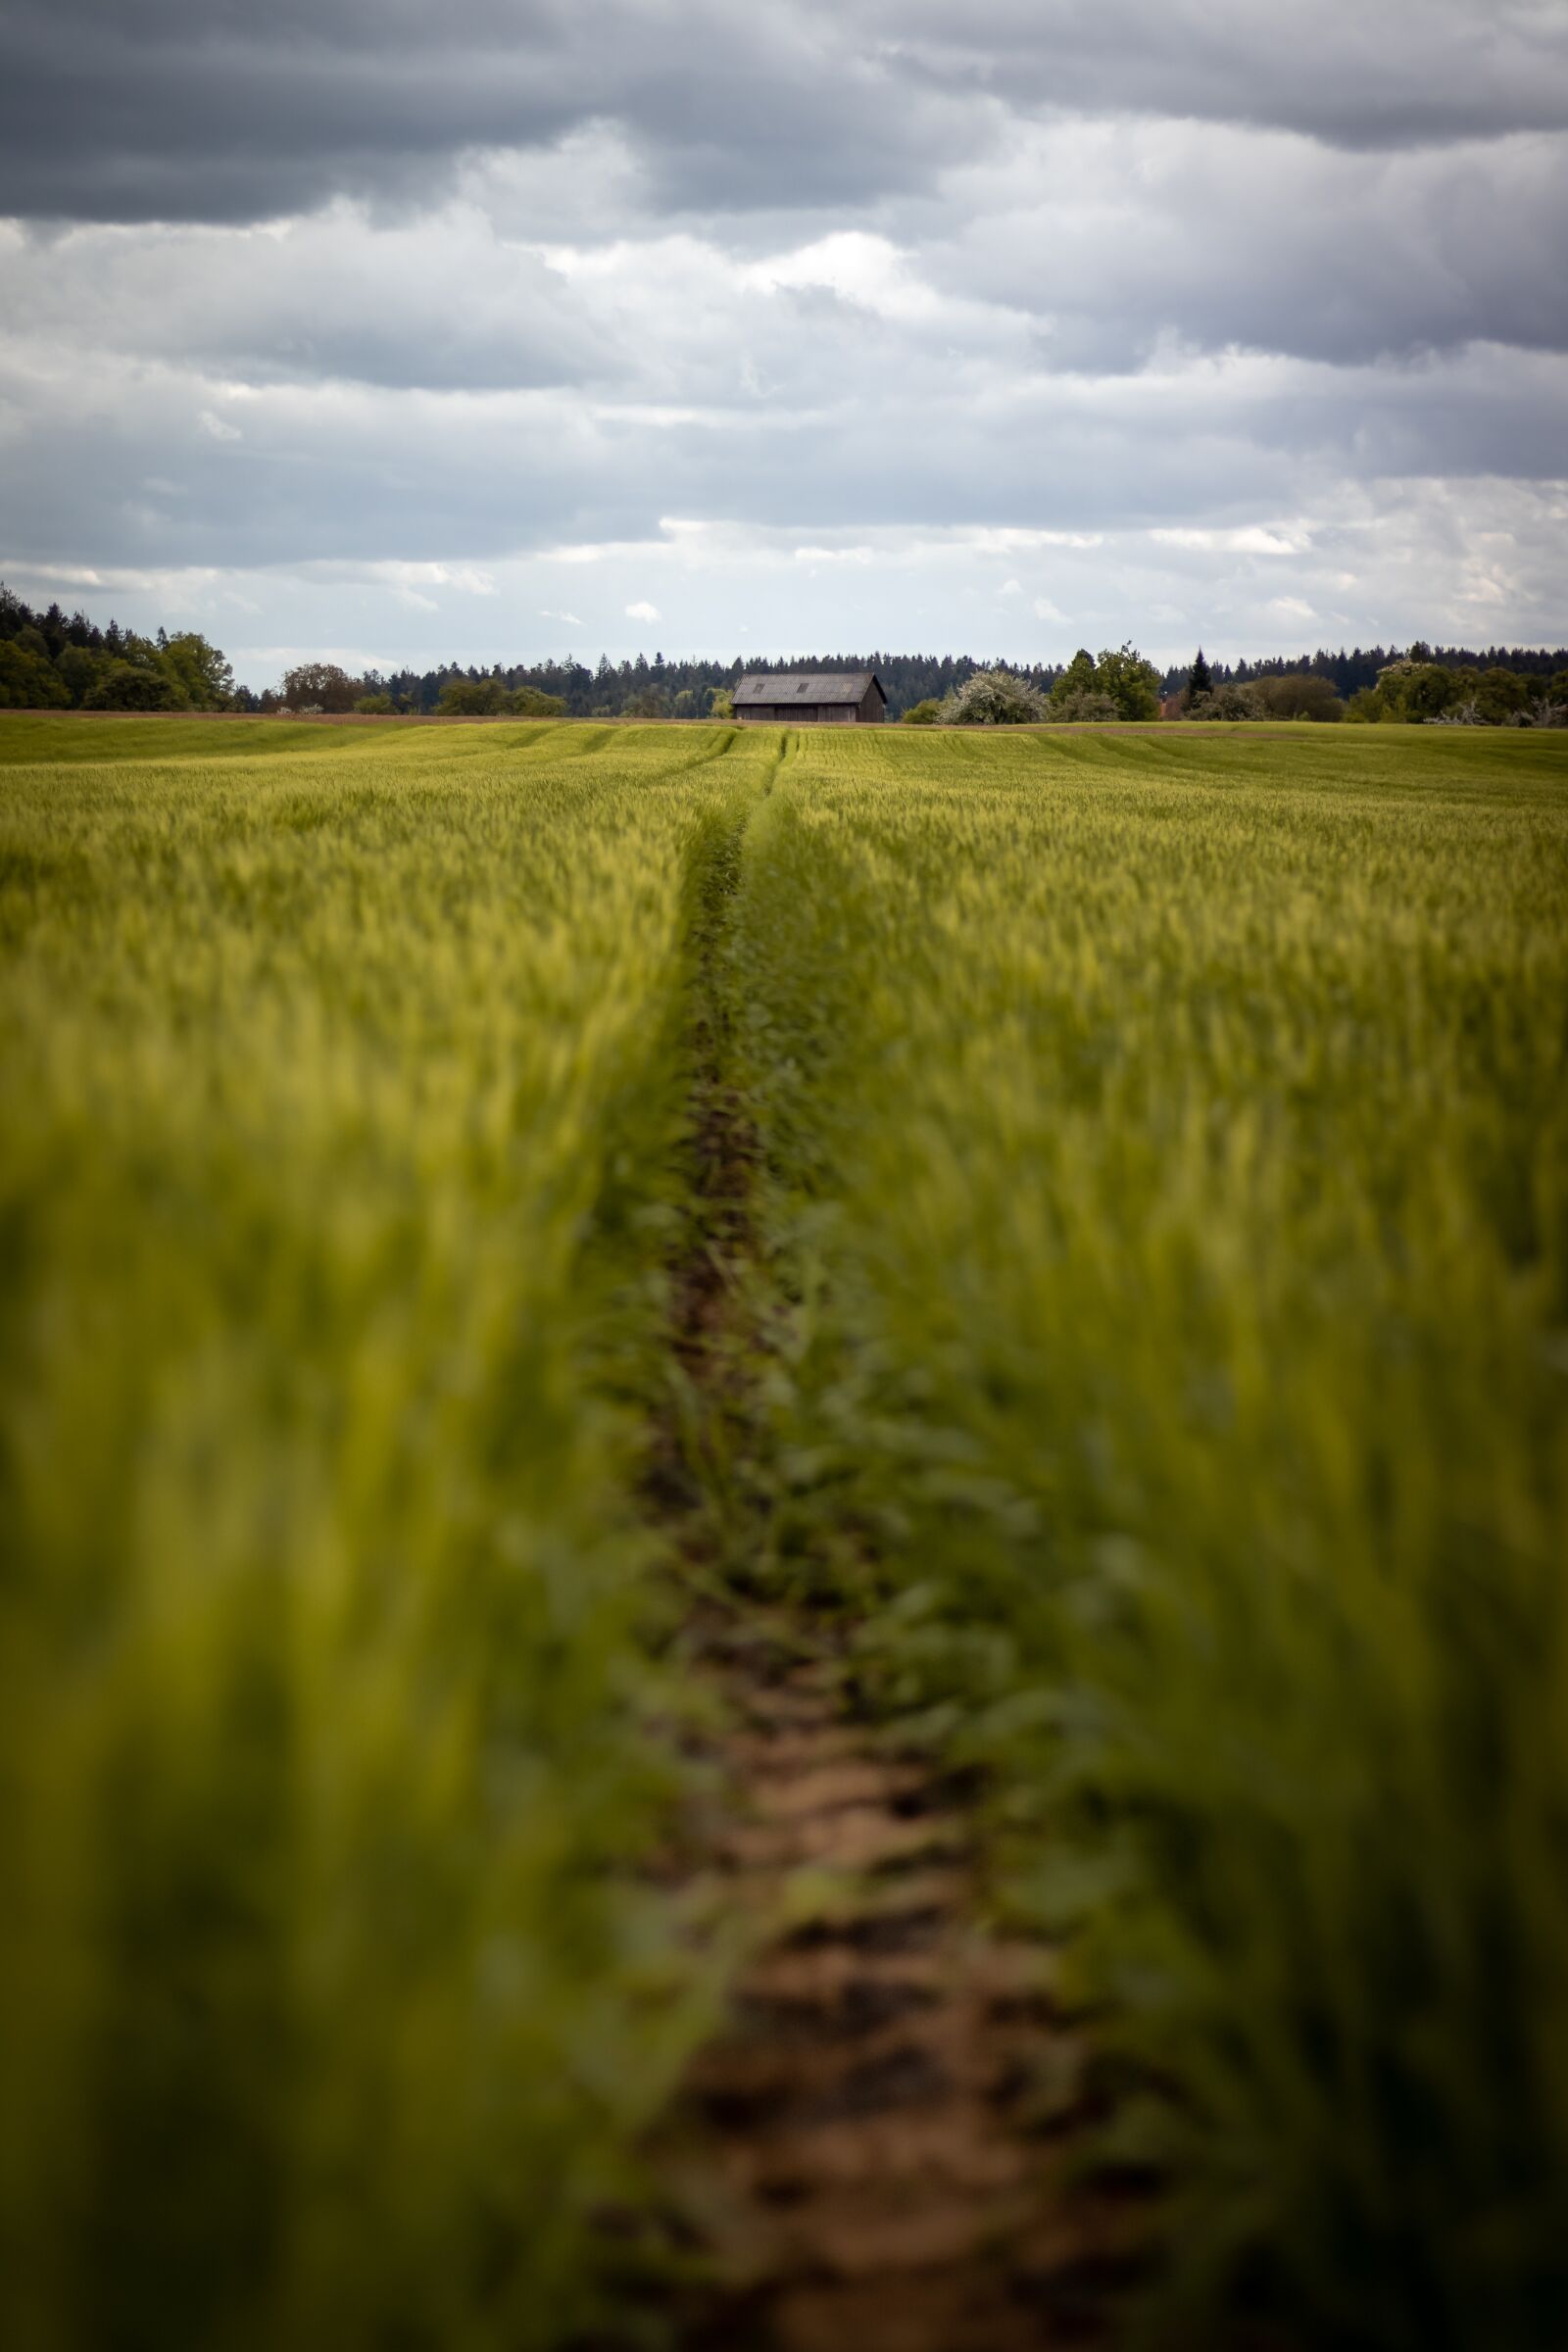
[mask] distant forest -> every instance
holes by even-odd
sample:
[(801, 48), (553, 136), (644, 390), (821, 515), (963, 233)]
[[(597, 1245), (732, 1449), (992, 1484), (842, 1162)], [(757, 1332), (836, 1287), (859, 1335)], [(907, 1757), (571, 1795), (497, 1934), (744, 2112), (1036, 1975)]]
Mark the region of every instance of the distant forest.
[[(426, 670), (370, 671), (353, 676), (331, 662), (305, 663), (275, 689), (260, 693), (233, 683), (226, 659), (195, 631), (144, 637), (112, 621), (100, 627), (78, 611), (68, 615), (58, 603), (34, 611), (0, 582), (0, 707), (84, 707), (100, 709), (226, 709), (261, 711), (303, 706), (348, 710), (368, 700), (387, 710), (432, 712), (451, 686), (494, 680), (510, 695), (554, 697), (571, 716), (701, 718), (744, 671), (875, 669), (889, 695), (889, 717), (898, 718), (919, 703), (944, 701), (988, 664), (969, 657), (855, 652), (769, 659), (753, 655), (728, 661), (666, 661), (661, 653), (613, 663), (604, 656), (595, 667), (572, 661), (479, 667), (453, 662)], [(1215, 688), (1297, 674), (1322, 675), (1343, 700), (1377, 687), (1380, 671), (1400, 659), (1401, 648), (1378, 646), (1207, 665)], [(1521, 676), (1549, 678), (1568, 667), (1568, 649), (1422, 647), (1418, 659), (1450, 670), (1507, 669)], [(998, 662), (1048, 694), (1065, 664)], [(1159, 691), (1168, 698), (1188, 687), (1191, 663), (1164, 670)]]
[[(560, 699), (569, 716), (705, 717), (714, 692), (729, 689), (744, 672), (875, 669), (889, 697), (888, 717), (897, 718), (924, 700), (942, 700), (990, 663), (973, 658), (870, 652), (708, 661), (666, 661), (661, 653), (613, 664), (604, 656), (595, 668), (572, 662), (510, 665), (493, 671), (453, 663), (423, 673), (407, 670), (365, 678), (365, 693), (382, 692), (407, 709), (431, 711), (452, 682), (498, 676), (510, 691), (525, 688)], [(1322, 674), (1346, 702), (1358, 690), (1376, 687), (1380, 670), (1398, 658), (1403, 648), (1378, 646), (1226, 664), (1216, 661), (1207, 664), (1216, 686), (1290, 674)], [(1549, 677), (1568, 664), (1568, 650), (1436, 648), (1429, 659), (1449, 668), (1506, 668), (1520, 674)], [(1065, 664), (1006, 662), (996, 662), (1049, 693)], [(1191, 663), (1171, 667), (1161, 674), (1161, 694), (1170, 697), (1188, 686)]]

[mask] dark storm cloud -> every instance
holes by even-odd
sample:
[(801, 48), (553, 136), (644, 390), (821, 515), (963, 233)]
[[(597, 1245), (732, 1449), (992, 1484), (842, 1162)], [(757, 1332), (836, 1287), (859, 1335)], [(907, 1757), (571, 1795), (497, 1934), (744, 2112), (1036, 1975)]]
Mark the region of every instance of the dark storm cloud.
[(103, 0), (82, 0), (73, 9), (0, 9), (9, 68), (0, 91), (0, 212), (38, 218), (243, 221), (301, 212), (342, 193), (402, 202), (424, 195), (471, 151), (537, 148), (587, 122), (615, 121), (643, 150), (670, 207), (830, 205), (915, 183), (969, 141), (973, 103), (926, 86), (901, 91), (891, 63), (872, 45), (849, 40), (810, 6), (741, 13), (720, 0), (637, 0), (567, 8), (531, 0), (466, 0), (440, 11), (338, 0), (322, 7), (210, 8), (204, 0), (160, 0), (131, 14)]
[(1559, 126), (1568, 119), (1568, 61), (1561, 0), (1511, 6), (1507, 0), (1320, 0), (1311, 13), (1243, 0), (777, 0), (752, 9), (717, 0), (456, 0), (436, 11), (405, 0), (146, 1), (129, 11), (117, 0), (10, 0), (0, 11), (0, 211), (43, 219), (249, 220), (305, 211), (340, 193), (407, 203), (430, 192), (472, 151), (539, 148), (591, 122), (615, 122), (646, 162), (649, 194), (664, 209), (706, 213), (839, 205), (928, 185), (941, 167), (988, 150), (1000, 115), (1025, 109), (1148, 112), (1299, 131), (1335, 144), (1372, 149)]
[(1309, 7), (1279, 0), (888, 0), (911, 51), (949, 81), (1005, 93), (1014, 105), (1047, 102), (1075, 111), (1130, 111), (1300, 132), (1341, 147), (1382, 149), (1562, 126), (1568, 122), (1568, 11), (1560, 0), (1317, 0)]

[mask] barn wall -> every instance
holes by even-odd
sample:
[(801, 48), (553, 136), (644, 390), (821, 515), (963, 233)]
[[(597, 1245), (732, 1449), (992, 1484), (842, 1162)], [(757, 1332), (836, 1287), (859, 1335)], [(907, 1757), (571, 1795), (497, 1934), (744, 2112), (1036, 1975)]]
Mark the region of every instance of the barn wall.
[(745, 723), (775, 724), (880, 724), (886, 719), (886, 705), (873, 685), (858, 704), (808, 706), (790, 704), (740, 706), (734, 712), (735, 719)]

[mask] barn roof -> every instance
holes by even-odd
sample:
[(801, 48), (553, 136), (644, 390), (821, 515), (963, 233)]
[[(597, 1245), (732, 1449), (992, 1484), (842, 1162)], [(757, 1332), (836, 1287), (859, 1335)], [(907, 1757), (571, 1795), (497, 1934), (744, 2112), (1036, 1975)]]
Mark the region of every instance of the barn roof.
[(807, 706), (858, 705), (873, 684), (885, 703), (887, 696), (873, 670), (848, 673), (792, 672), (748, 673), (734, 686), (732, 698), (735, 705), (755, 704), (774, 706), (796, 703)]

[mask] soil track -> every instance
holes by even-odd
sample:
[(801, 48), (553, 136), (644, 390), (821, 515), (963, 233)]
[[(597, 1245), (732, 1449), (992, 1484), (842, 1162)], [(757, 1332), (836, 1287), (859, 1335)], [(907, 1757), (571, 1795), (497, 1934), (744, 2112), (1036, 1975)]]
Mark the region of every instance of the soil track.
[[(759, 1595), (748, 1573), (739, 1455), (757, 1443), (748, 1368), (767, 1347), (770, 1303), (757, 1254), (750, 1197), (759, 1148), (743, 1102), (723, 1085), (718, 956), (739, 834), (716, 870), (697, 997), (695, 1101), (697, 1217), (676, 1280), (671, 1346), (685, 1405), (661, 1431), (651, 1494), (701, 1588), (685, 1645), (691, 1665), (716, 1691), (727, 1728), (708, 1747), (722, 1793), (691, 1827), (686, 1865), (750, 1931), (751, 1955), (734, 1987), (728, 2028), (693, 2068), (669, 2161), (717, 2284), (686, 2307), (678, 2336), (684, 2352), (1006, 2352), (1102, 2340), (1105, 2289), (1122, 2278), (1140, 2235), (1140, 2199), (1069, 2183), (1089, 2120), (1081, 2031), (1057, 2008), (1050, 1950), (985, 1930), (974, 1794), (858, 1702), (853, 1626), (808, 1604)], [(725, 1534), (704, 1494), (723, 1464)]]
[[(858, 1716), (836, 1642), (792, 1613), (756, 1611), (710, 1635), (709, 1653), (735, 1721), (722, 1748), (733, 1797), (715, 1832), (710, 1865), (728, 1877), (733, 1901), (773, 1926), (737, 1984), (730, 2029), (697, 2063), (688, 2096), (706, 2131), (708, 2235), (724, 2282), (680, 2339), (691, 2352), (1004, 2352), (1100, 2340), (1103, 2291), (1130, 2255), (1136, 2208), (1124, 2199), (1072, 2191), (1067, 2176), (1083, 2120), (1079, 2036), (1055, 2008), (1049, 1952), (984, 1932), (971, 1813), (917, 1753), (901, 1754)], [(1054, 2120), (1044, 2093), (1053, 2076), (1066, 2096)], [(798, 1917), (803, 1880), (812, 1899)]]

